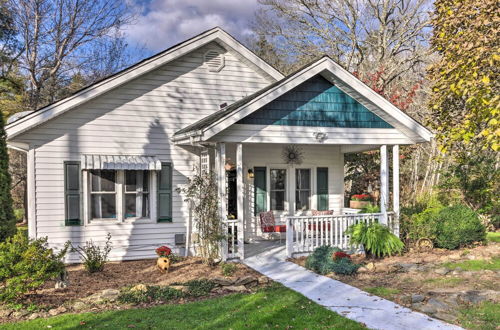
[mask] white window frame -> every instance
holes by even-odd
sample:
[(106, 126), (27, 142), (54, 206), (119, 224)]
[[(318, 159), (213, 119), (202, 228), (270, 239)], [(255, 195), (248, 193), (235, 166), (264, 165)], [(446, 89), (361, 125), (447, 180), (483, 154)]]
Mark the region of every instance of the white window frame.
[[(279, 165), (268, 165), (267, 168), (266, 183), (267, 189), (267, 201), (268, 209), (274, 211), (279, 215), (288, 213), (290, 208), (289, 201), (289, 180), (290, 170), (287, 166)], [(284, 200), (284, 210), (272, 210), (271, 207), (271, 170), (285, 170), (285, 174), (286, 176), (285, 181)]]
[(125, 218), (125, 198), (124, 200), (125, 192), (125, 170), (115, 170), (116, 174), (115, 191), (113, 194), (116, 194), (116, 210), (117, 216), (116, 218), (92, 219), (91, 214), (91, 179), (90, 170), (83, 170), (83, 191), (84, 199), (83, 203), (84, 225), (87, 226), (108, 224), (133, 223), (153, 223), (156, 218), (156, 171), (148, 170), (149, 190), (149, 217), (145, 218), (139, 217)]

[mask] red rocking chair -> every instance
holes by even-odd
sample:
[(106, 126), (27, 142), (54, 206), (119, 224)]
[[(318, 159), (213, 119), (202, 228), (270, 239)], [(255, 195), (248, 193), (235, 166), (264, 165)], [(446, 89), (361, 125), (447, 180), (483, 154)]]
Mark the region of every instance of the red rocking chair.
[(277, 233), (279, 236), (280, 244), (281, 242), (281, 233), (285, 233), (286, 231), (286, 225), (277, 225), (275, 219), (274, 215), (272, 211), (267, 211), (269, 212), (262, 212), (260, 213), (260, 217), (261, 229), (263, 233)]

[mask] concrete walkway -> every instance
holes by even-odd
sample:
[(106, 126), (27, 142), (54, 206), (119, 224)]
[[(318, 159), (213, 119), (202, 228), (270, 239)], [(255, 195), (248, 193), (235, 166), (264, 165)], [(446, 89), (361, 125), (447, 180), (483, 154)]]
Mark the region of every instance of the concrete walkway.
[(452, 329), (456, 330), (461, 328), (430, 317), (424, 314), (416, 312), (387, 300), (377, 297), (351, 286), (324, 276), (319, 275), (305, 269), (293, 263), (285, 261), (286, 257), (285, 247), (280, 246), (243, 260), (245, 264), (266, 276), (305, 296), (311, 300), (343, 316), (358, 322), (363, 323), (369, 328), (376, 329), (396, 330), (431, 329)]

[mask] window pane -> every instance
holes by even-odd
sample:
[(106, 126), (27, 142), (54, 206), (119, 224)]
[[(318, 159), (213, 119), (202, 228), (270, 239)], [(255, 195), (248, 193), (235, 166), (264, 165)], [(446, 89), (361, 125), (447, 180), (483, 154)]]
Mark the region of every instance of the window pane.
[(115, 180), (116, 178), (114, 170), (94, 170), (90, 172), (92, 177), (91, 180), (91, 191), (94, 192), (105, 191), (110, 192), (115, 191)]
[(136, 217), (136, 194), (126, 194), (125, 197), (125, 217), (128, 218)]
[(138, 171), (128, 170), (126, 171), (125, 172), (125, 188), (127, 192), (135, 192), (137, 188), (137, 174), (139, 173)]
[(285, 192), (283, 191), (271, 191), (270, 195), (271, 201), (271, 210), (283, 211), (285, 208), (284, 202), (285, 200)]
[(147, 171), (142, 171), (143, 181), (143, 192), (148, 192), (149, 190), (149, 172)]
[(143, 199), (142, 204), (142, 212), (141, 217), (145, 218), (149, 218), (149, 194), (143, 194), (142, 199)]
[(310, 169), (297, 169), (296, 172), (296, 188), (299, 189), (310, 189), (311, 180), (310, 179)]
[(271, 190), (284, 190), (285, 188), (286, 174), (286, 170), (284, 169), (271, 169), (270, 172), (270, 186)]
[(307, 210), (310, 208), (309, 205), (310, 190), (296, 190), (296, 210)]
[(67, 185), (66, 189), (69, 190), (79, 190), (80, 178), (79, 167), (81, 166), (78, 164), (66, 164)]
[(116, 218), (116, 203), (115, 194), (92, 194), (91, 197), (91, 214), (92, 218), (97, 219)]

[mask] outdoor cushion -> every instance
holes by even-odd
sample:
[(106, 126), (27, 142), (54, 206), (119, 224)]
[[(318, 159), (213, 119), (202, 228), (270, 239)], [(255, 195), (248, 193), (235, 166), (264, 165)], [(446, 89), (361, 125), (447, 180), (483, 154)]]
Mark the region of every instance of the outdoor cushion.
[(317, 210), (313, 210), (311, 211), (313, 216), (329, 215), (333, 215), (334, 210), (325, 210), (321, 211)]
[(286, 232), (286, 225), (276, 225), (275, 219), (274, 215), (272, 211), (267, 211), (269, 212), (261, 212), (260, 215), (261, 228), (262, 232), (267, 233), (279, 232), (278, 233)]

